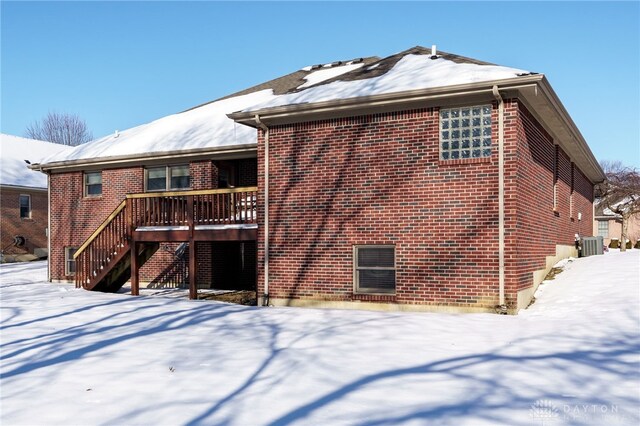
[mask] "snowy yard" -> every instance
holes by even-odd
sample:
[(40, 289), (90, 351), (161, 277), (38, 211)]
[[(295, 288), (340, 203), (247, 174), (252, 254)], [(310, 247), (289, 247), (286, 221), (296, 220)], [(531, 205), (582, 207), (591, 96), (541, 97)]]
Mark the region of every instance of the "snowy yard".
[(253, 308), (206, 301), (93, 293), (67, 286), (46, 283), (45, 263), (1, 265), (1, 425), (137, 425), (177, 424), (238, 425), (286, 425), (507, 424), (511, 425), (610, 424), (637, 425), (640, 421), (640, 250), (574, 260), (554, 280), (542, 286), (535, 304), (519, 315), (404, 313), (276, 308)]

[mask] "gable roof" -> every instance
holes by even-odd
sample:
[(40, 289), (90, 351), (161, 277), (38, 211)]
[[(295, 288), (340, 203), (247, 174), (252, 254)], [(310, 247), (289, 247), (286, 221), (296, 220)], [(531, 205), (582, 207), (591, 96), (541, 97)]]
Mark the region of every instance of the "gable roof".
[(493, 87), (498, 85), (504, 96), (517, 96), (524, 99), (527, 106), (593, 183), (604, 180), (604, 174), (577, 128), (542, 74), (493, 64), (445, 52), (432, 55), (430, 49), (417, 46), (384, 58), (371, 57), (311, 66), (202, 105), (79, 146), (69, 153), (51, 156), (38, 166), (42, 170), (63, 169), (91, 164), (98, 165), (139, 161), (144, 158), (171, 158), (176, 155), (190, 156), (207, 155), (215, 152), (228, 154), (255, 150), (257, 145), (256, 131), (239, 123), (256, 128), (254, 117), (258, 113), (266, 124), (320, 119), (347, 113), (374, 112), (397, 108), (400, 103), (403, 108), (424, 107), (430, 102), (434, 105), (462, 96), (473, 96), (484, 101), (493, 101)]
[(259, 104), (253, 105), (243, 111), (255, 111), (274, 107), (316, 103), (339, 99), (343, 100), (363, 98), (378, 95), (398, 93), (416, 90), (444, 87), (488, 81), (512, 79), (533, 74), (529, 71), (496, 65), (444, 52), (432, 56), (430, 51), (419, 45), (407, 50), (376, 61), (369, 65), (363, 66), (310, 87), (281, 94)]
[(76, 147), (70, 152), (59, 153), (43, 159), (40, 169), (64, 168), (90, 164), (133, 161), (142, 158), (157, 158), (179, 152), (196, 155), (201, 152), (243, 150), (256, 147), (257, 141), (255, 130), (239, 124), (228, 118), (227, 114), (258, 104), (283, 94), (292, 92), (309, 83), (318, 84), (328, 79), (368, 64), (378, 59), (374, 57), (343, 61), (327, 66), (311, 66), (210, 102), (202, 104), (179, 113), (166, 116), (152, 122), (106, 136)]
[(604, 173), (577, 127), (543, 74), (496, 65), (444, 52), (432, 55), (430, 50), (418, 46), (380, 60), (372, 64), (325, 81), (302, 91), (296, 91), (281, 95), (229, 115), (229, 117), (248, 126), (257, 127), (256, 116), (267, 126), (339, 117), (388, 112), (393, 110), (444, 106), (448, 104), (495, 101), (496, 91), (504, 99), (517, 97), (537, 119), (546, 130), (592, 183), (604, 181)]
[(71, 147), (59, 144), (4, 134), (0, 134), (0, 185), (46, 189), (47, 187), (47, 176), (29, 169), (25, 160), (36, 163), (47, 157), (57, 153), (68, 152), (73, 148)]

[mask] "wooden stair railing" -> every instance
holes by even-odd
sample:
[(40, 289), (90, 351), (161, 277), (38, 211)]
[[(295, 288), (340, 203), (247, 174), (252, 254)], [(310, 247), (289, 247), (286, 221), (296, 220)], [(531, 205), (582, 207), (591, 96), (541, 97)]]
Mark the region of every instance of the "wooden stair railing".
[[(74, 256), (76, 268), (75, 279), (76, 286), (91, 290), (114, 291), (122, 285), (123, 274), (130, 273), (130, 255), (132, 232), (138, 227), (161, 226), (206, 226), (255, 224), (257, 188), (252, 187), (134, 194), (128, 194), (122, 202), (75, 252)], [(157, 244), (142, 249), (138, 255), (141, 261), (140, 266), (158, 250)], [(114, 282), (100, 282), (106, 279)]]
[(77, 250), (74, 255), (76, 266), (75, 283), (78, 288), (82, 287), (90, 289), (95, 285), (95, 278), (107, 269), (125, 253), (129, 251), (129, 243), (131, 227), (127, 219), (126, 198)]

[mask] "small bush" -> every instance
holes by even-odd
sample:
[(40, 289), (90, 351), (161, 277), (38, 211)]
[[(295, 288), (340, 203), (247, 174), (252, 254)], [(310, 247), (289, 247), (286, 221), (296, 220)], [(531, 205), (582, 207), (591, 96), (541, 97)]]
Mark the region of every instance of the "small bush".
[(609, 245), (609, 248), (617, 249), (620, 248), (620, 245), (618, 240), (616, 239), (612, 239)]
[(634, 248), (636, 249), (640, 249), (640, 240), (639, 240), (635, 243)]
[(632, 244), (631, 241), (627, 241), (626, 245), (626, 249), (630, 249), (632, 248)]

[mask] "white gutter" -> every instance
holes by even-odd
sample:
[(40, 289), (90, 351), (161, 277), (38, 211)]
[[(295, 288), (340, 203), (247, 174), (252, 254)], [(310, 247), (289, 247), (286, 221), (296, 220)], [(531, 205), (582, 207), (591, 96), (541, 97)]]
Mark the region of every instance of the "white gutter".
[(86, 170), (92, 168), (98, 169), (108, 167), (126, 167), (132, 165), (138, 165), (143, 162), (148, 165), (156, 161), (161, 163), (174, 160), (178, 155), (183, 159), (196, 160), (201, 158), (207, 159), (213, 156), (228, 156), (231, 158), (242, 158), (242, 154), (251, 157), (256, 149), (256, 143), (251, 144), (231, 145), (218, 147), (198, 148), (183, 150), (175, 150), (160, 152), (143, 153), (106, 157), (85, 158), (68, 160), (55, 161), (48, 163), (35, 163), (28, 166), (29, 169), (42, 172), (53, 171), (57, 172), (66, 171)]
[(436, 101), (443, 98), (447, 99), (453, 96), (462, 96), (492, 94), (492, 87), (499, 83), (503, 90), (517, 90), (527, 88), (535, 88), (544, 77), (542, 74), (488, 82), (467, 84), (435, 88), (414, 90), (326, 101), (269, 107), (255, 110), (248, 110), (231, 113), (226, 116), (242, 124), (253, 125), (255, 114), (268, 118), (271, 123), (280, 120), (289, 123), (292, 116), (301, 117), (325, 113), (338, 114), (362, 108), (387, 107), (393, 109), (394, 105), (412, 103), (418, 104), (430, 101)]
[(264, 166), (265, 173), (264, 178), (264, 205), (265, 209), (264, 238), (264, 250), (265, 254), (264, 263), (264, 289), (262, 305), (265, 306), (269, 306), (269, 128), (260, 120), (260, 116), (256, 113), (255, 117), (255, 121), (258, 127), (263, 130), (265, 143)]
[(505, 222), (504, 206), (504, 101), (499, 92), (498, 86), (494, 85), (492, 89), (494, 96), (498, 102), (498, 161), (499, 175), (498, 200), (499, 204), (498, 208), (499, 222), (499, 303), (497, 308), (499, 313), (506, 313), (505, 298), (505, 229), (504, 220)]

